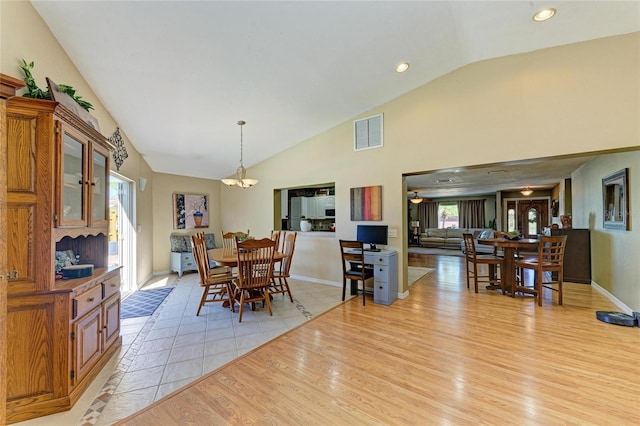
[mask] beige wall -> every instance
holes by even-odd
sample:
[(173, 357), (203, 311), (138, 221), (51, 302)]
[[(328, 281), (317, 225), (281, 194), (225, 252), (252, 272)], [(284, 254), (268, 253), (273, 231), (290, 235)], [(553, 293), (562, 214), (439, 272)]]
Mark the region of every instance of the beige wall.
[(194, 234), (196, 229), (182, 230), (174, 229), (173, 200), (173, 193), (185, 193), (206, 194), (209, 198), (209, 228), (197, 228), (198, 232), (215, 233), (216, 246), (221, 246), (220, 188), (221, 182), (207, 179), (185, 177), (168, 174), (156, 173), (154, 177), (152, 209), (153, 225), (153, 270), (157, 273), (168, 272), (170, 265), (170, 241), (169, 237), (172, 233), (181, 234)]
[[(635, 311), (640, 310), (640, 264), (637, 259), (640, 252), (640, 163), (640, 150), (600, 156), (589, 162), (572, 174), (573, 209), (572, 222), (574, 228), (586, 228), (591, 229), (592, 280)], [(629, 168), (630, 208), (630, 231), (603, 229), (603, 213), (602, 178), (624, 168)]]
[[(580, 153), (640, 145), (640, 33), (615, 37), (471, 64), (381, 106), (363, 113), (353, 119), (384, 113), (384, 148), (353, 152), (352, 120), (345, 122), (250, 169), (248, 174), (261, 182), (249, 190), (222, 187), (222, 223), (229, 228), (249, 228), (265, 236), (273, 224), (273, 189), (327, 182), (336, 182), (336, 234), (333, 240), (305, 238), (298, 243), (291, 273), (339, 283), (341, 275), (337, 239), (355, 237), (356, 222), (349, 221), (349, 188), (376, 185), (383, 185), (383, 222), (398, 230), (398, 238), (390, 239), (390, 247), (400, 250), (406, 248), (406, 188), (401, 175), (407, 173), (542, 157)], [(406, 290), (406, 255), (401, 257), (399, 277), (402, 291)], [(325, 266), (314, 276), (318, 261)]]

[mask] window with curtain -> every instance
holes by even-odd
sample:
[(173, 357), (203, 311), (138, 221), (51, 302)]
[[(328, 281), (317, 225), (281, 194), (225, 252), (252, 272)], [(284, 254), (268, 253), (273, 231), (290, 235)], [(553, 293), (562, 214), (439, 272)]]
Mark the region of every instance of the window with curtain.
[(427, 228), (438, 228), (438, 202), (424, 202), (418, 205), (418, 219), (420, 223), (420, 232), (422, 232)]
[(438, 204), (438, 228), (459, 228), (459, 208), (457, 202), (442, 202)]
[(459, 214), (459, 222), (461, 228), (481, 228), (485, 227), (485, 199), (480, 200), (461, 200), (457, 203)]

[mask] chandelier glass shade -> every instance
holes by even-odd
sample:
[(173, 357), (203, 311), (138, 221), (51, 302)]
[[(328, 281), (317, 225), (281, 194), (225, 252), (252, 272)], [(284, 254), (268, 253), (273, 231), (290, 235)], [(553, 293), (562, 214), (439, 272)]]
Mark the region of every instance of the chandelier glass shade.
[(525, 196), (529, 196), (534, 192), (529, 187), (525, 187), (524, 189), (520, 191), (521, 194)]
[(415, 204), (419, 204), (422, 202), (422, 198), (418, 197), (418, 193), (416, 192), (414, 192), (414, 196), (413, 197), (409, 199), (411, 203)]
[(258, 183), (258, 180), (249, 178), (246, 177), (246, 169), (243, 165), (243, 126), (247, 123), (241, 120), (236, 123), (240, 126), (241, 132), (241, 136), (240, 165), (236, 171), (235, 177), (233, 178), (222, 179), (222, 181), (225, 185), (232, 186), (238, 186), (242, 188), (248, 188)]

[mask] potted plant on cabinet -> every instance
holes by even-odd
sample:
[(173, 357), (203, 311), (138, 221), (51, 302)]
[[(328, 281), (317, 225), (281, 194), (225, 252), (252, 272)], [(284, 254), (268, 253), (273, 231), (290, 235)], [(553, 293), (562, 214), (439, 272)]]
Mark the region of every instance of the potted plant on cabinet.
[(301, 231), (306, 232), (308, 232), (312, 230), (312, 225), (310, 221), (305, 218), (307, 217), (303, 215), (301, 218), (300, 225)]

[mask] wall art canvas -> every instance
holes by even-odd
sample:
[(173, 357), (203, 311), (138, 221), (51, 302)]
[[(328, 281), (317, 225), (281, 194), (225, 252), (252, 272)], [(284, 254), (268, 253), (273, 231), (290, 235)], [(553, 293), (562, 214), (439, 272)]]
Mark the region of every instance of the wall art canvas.
[(204, 194), (197, 194), (173, 193), (174, 222), (174, 229), (188, 229), (205, 228), (209, 227), (208, 196)]
[(369, 187), (351, 188), (350, 190), (351, 208), (351, 221), (382, 221), (382, 200), (381, 196), (382, 190), (382, 186), (367, 186)]

